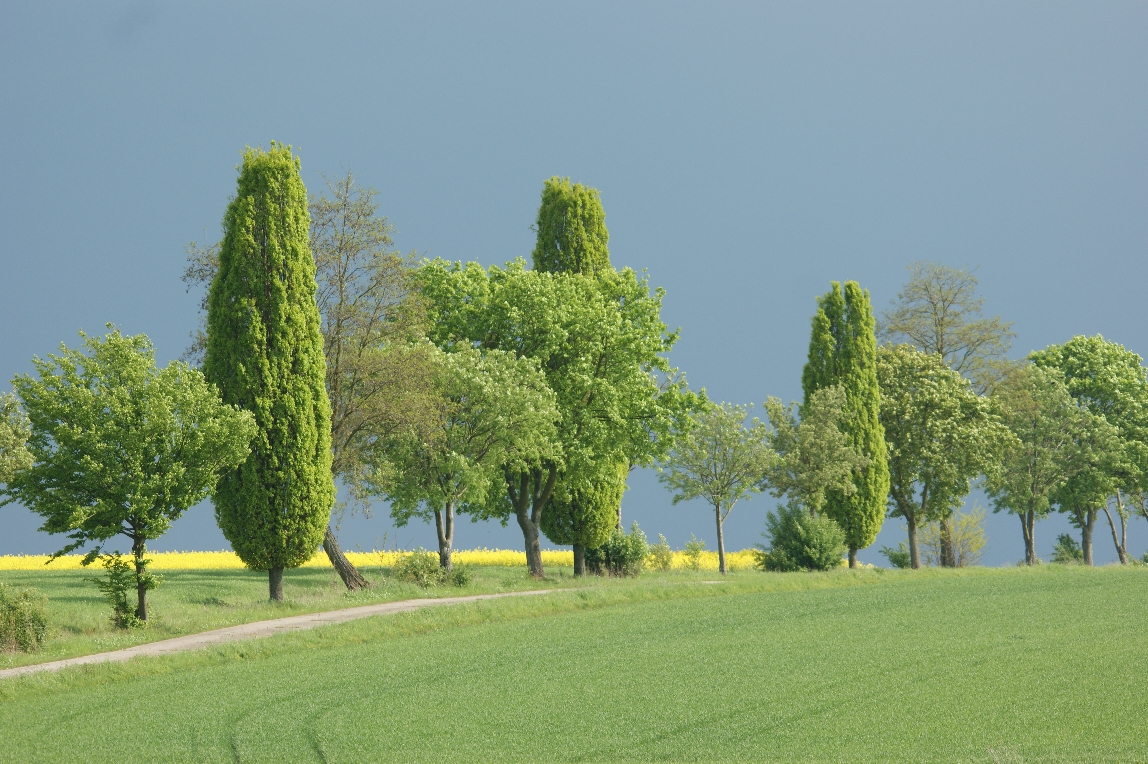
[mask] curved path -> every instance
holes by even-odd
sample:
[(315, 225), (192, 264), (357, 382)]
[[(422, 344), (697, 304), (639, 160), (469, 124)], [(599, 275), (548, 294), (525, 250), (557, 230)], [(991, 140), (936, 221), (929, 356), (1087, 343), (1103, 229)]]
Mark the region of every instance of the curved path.
[(399, 613), (435, 606), (459, 604), (498, 598), (547, 594), (553, 589), (442, 598), (427, 598), (384, 603), (248, 623), (134, 646), (128, 648), (67, 659), (0, 670), (0, 679), (17, 677), (47, 671), (56, 671), (67, 667), (89, 664), (126, 661), (136, 657), (164, 655), (198, 649), (226, 642), (270, 636), (373, 616)]

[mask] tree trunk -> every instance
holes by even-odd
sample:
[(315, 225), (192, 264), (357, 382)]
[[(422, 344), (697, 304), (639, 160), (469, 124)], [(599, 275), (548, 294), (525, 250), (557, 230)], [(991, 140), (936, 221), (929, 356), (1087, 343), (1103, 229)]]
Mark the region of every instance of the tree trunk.
[(942, 567), (956, 567), (956, 557), (953, 542), (953, 535), (951, 518), (946, 517), (940, 521), (940, 542), (941, 546), (940, 550), (941, 558), (940, 562)]
[(1035, 512), (1029, 511), (1020, 516), (1024, 538), (1025, 548), (1025, 561), (1026, 565), (1033, 565), (1037, 564), (1037, 560), (1035, 552), (1034, 530), (1035, 518)]
[(857, 548), (850, 545), (848, 553), (848, 564), (849, 568), (857, 568)]
[(1122, 513), (1120, 513), (1123, 539), (1124, 544), (1118, 538), (1116, 528), (1114, 522), (1106, 503), (1103, 509), (1107, 517), (1110, 527), (1113, 539), (1118, 555), (1121, 565), (1128, 565), (1128, 557), (1126, 549), (1126, 521)]
[(585, 546), (578, 544), (573, 544), (574, 566), (574, 575), (577, 577), (585, 577)]
[(1095, 522), (1097, 518), (1097, 513), (1095, 509), (1087, 509), (1082, 512), (1078, 509), (1075, 513), (1081, 530), (1081, 545), (1084, 564), (1091, 566), (1094, 565), (1093, 546), (1093, 533)]
[(524, 543), (528, 568), (532, 576), (536, 578), (542, 578), (544, 574), (540, 551), (539, 528), (532, 521), (531, 517), (525, 512), (516, 512), (517, 519), (524, 536)]
[(136, 617), (145, 622), (148, 620), (147, 587), (145, 578), (146, 568), (144, 563), (145, 543), (143, 539), (135, 539), (133, 545), (133, 550), (137, 588), (137, 604)]
[(920, 558), (917, 534), (917, 526), (915, 513), (906, 513), (906, 517), (908, 528), (908, 538), (910, 557), (910, 566), (912, 570), (920, 570)]
[[(551, 496), (557, 480), (557, 469), (552, 466), (545, 469), (505, 475), (509, 498), (519, 525), (524, 535), (524, 543), (528, 567), (532, 576), (539, 579), (544, 576), (539, 537), (539, 528), (542, 509)], [(543, 475), (546, 475), (546, 483), (542, 484)]]
[(269, 592), (270, 600), (277, 602), (283, 601), (283, 567), (276, 567), (269, 569)]
[(720, 505), (715, 505), (717, 528), (718, 549), (719, 557), (719, 573), (725, 575), (727, 571), (722, 523), (722, 518), (720, 509)]
[(367, 588), (370, 584), (359, 572), (344, 554), (330, 525), (328, 524), (323, 543), (323, 548), (334, 568), (349, 591), (355, 591)]
[(454, 507), (453, 502), (448, 502), (444, 511), (434, 511), (439, 548), (440, 566), (448, 572), (452, 570), (452, 557), (454, 526)]

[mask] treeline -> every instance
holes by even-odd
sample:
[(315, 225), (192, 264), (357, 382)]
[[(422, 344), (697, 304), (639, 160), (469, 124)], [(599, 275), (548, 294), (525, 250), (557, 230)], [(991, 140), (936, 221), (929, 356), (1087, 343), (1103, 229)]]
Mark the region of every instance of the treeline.
[[(45, 519), (43, 530), (70, 537), (59, 555), (79, 548), (137, 590), (136, 609), (117, 604), (124, 620), (147, 620), (146, 594), (158, 581), (147, 572), (146, 546), (192, 505), (211, 496), (221, 531), (248, 567), (268, 572), (270, 598), (282, 599), (282, 571), (306, 561), (321, 544), (348, 589), (366, 586), (333, 534), (331, 512), (366, 511), (373, 499), (384, 498), (399, 525), (418, 517), (435, 524), (439, 565), (449, 572), (459, 517), (518, 524), (532, 575), (542, 576), (541, 536), (574, 548), (575, 574), (606, 568), (628, 543), (622, 531), (621, 502), (630, 470), (655, 465), (678, 501), (703, 496), (715, 510), (721, 571), (726, 572), (722, 522), (740, 499), (765, 490), (788, 501), (768, 518), (770, 545), (759, 550), (762, 567), (780, 570), (826, 567), (872, 544), (886, 516), (904, 518), (908, 527), (907, 564), (919, 568), (918, 528), (939, 522), (943, 564), (954, 564), (951, 522), (974, 480), (983, 479), (997, 509), (1021, 516), (1028, 563), (1035, 563), (1035, 523), (1053, 510), (1067, 512), (1080, 530), (1084, 558), (1091, 563), (1093, 528), (1104, 512), (1123, 562), (1127, 562), (1127, 523), (1134, 511), (1148, 516), (1148, 384), (1140, 357), (1101, 338), (1078, 337), (1014, 363), (1006, 360), (1012, 329), (998, 318), (983, 319), (973, 273), (921, 263), (891, 309), (876, 324), (867, 293), (855, 282), (837, 283), (817, 301), (800, 405), (766, 401), (767, 422), (747, 420), (748, 408), (712, 402), (667, 361), (677, 337), (660, 319), (663, 290), (651, 288), (645, 276), (611, 265), (605, 216), (598, 191), (557, 177), (544, 183), (530, 267), (522, 257), (499, 266), (421, 259), (394, 249), (392, 226), (377, 210), (374, 189), (360, 186), (349, 172), (309, 197), (290, 147), (272, 143), (270, 150), (246, 149), (219, 243), (188, 247), (187, 288), (203, 288), (203, 321), (184, 359), (158, 370), (148, 338), (111, 332), (36, 362), (36, 375), (17, 375), (0, 420), (0, 475), (6, 501), (19, 501)], [(117, 535), (131, 540), (131, 564), (104, 550)], [(336, 502), (336, 483), (347, 488), (348, 506)]]

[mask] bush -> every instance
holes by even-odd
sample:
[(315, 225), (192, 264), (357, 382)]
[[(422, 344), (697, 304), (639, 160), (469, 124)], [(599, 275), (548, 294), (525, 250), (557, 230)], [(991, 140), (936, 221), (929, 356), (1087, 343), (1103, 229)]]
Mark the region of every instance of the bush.
[(17, 589), (9, 585), (0, 583), (0, 650), (8, 651), (19, 650), (26, 652), (32, 652), (38, 649), (43, 641), (47, 631), (46, 598), (34, 589)]
[(692, 532), (690, 538), (686, 543), (684, 552), (689, 569), (696, 571), (700, 570), (701, 555), (705, 548), (705, 544), (704, 540), (697, 539)]
[(469, 566), (454, 564), (450, 573), (445, 577), (448, 584), (459, 587), (464, 587), (470, 584), (473, 579), (473, 574)]
[(907, 569), (911, 567), (911, 558), (910, 551), (906, 543), (902, 541), (897, 549), (893, 549), (884, 545), (879, 552), (884, 555), (892, 566), (899, 569)]
[[(135, 608), (130, 605), (128, 598), (129, 592), (138, 592), (137, 579), (133, 566), (126, 561), (118, 551), (110, 555), (100, 555), (99, 558), (106, 572), (106, 578), (92, 578), (87, 580), (95, 583), (114, 609), (111, 620), (114, 627), (124, 629), (144, 627), (148, 624), (136, 615)], [(145, 572), (142, 578), (148, 590), (156, 589), (161, 580), (160, 576), (149, 574)]]
[(762, 535), (770, 541), (769, 549), (759, 544), (755, 553), (758, 566), (768, 571), (827, 570), (840, 566), (842, 557), (845, 552), (845, 535), (841, 528), (830, 518), (823, 516), (814, 517), (798, 506), (779, 507), (776, 514), (769, 512), (766, 521), (767, 531)]
[(415, 550), (402, 556), (395, 564), (392, 569), (392, 574), (397, 580), (414, 583), (422, 588), (428, 588), (437, 586), (445, 582), (447, 572), (441, 567), (438, 555), (420, 547)]
[(1148, 552), (1146, 552), (1141, 559), (1141, 560), (1144, 564), (1148, 565)]
[(649, 547), (648, 564), (653, 568), (665, 572), (671, 570), (674, 556), (673, 551), (664, 535), (659, 534), (659, 542)]
[(607, 574), (617, 576), (637, 576), (643, 571), (649, 550), (645, 535), (636, 522), (632, 524), (630, 533), (625, 534), (618, 528), (604, 544), (596, 549), (587, 549), (585, 553), (585, 562), (590, 571), (598, 575)]
[(1084, 557), (1082, 548), (1070, 534), (1060, 534), (1053, 548), (1053, 552), (1051, 562), (1064, 564), (1083, 563)]

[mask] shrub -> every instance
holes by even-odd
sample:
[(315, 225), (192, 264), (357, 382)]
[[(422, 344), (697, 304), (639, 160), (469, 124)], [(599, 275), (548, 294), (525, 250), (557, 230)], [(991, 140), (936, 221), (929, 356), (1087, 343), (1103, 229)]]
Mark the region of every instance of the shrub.
[(1060, 534), (1053, 548), (1053, 552), (1051, 562), (1064, 564), (1083, 563), (1084, 557), (1082, 548), (1070, 534)]
[(392, 575), (398, 580), (414, 583), (423, 588), (435, 587), (445, 582), (447, 572), (440, 566), (438, 555), (420, 547), (413, 551), (402, 556), (395, 564), (392, 569)]
[(33, 652), (39, 648), (47, 632), (46, 598), (34, 589), (17, 589), (9, 585), (0, 583), (0, 651), (21, 650), (25, 652)]
[(586, 564), (591, 572), (600, 575), (607, 574), (617, 576), (637, 576), (643, 571), (649, 550), (645, 535), (635, 521), (628, 535), (617, 528), (606, 543), (596, 549), (587, 549), (585, 555)]
[(692, 532), (690, 538), (686, 543), (684, 552), (687, 562), (687, 568), (697, 572), (700, 568), (701, 555), (705, 548), (705, 541), (697, 539)]
[[(138, 592), (137, 580), (134, 569), (117, 550), (114, 554), (98, 556), (106, 572), (106, 577), (86, 579), (96, 584), (113, 608), (111, 620), (114, 627), (124, 629), (144, 627), (148, 624), (138, 617), (134, 608), (129, 604), (128, 597), (129, 592)], [(144, 572), (142, 580), (149, 591), (155, 589), (161, 581), (161, 577)]]
[[(949, 524), (952, 534), (952, 544), (955, 567), (964, 567), (976, 564), (987, 541), (982, 525), (986, 510), (976, 506), (973, 511), (967, 514), (958, 512), (951, 517)], [(922, 564), (927, 565), (941, 565), (942, 531), (939, 523), (930, 523), (921, 528), (920, 541), (922, 553)]]
[(906, 543), (907, 542), (901, 541), (897, 550), (886, 546), (881, 547), (880, 553), (884, 555), (892, 566), (899, 569), (908, 569), (911, 565), (911, 560), (910, 551)]
[(456, 564), (452, 568), (451, 572), (446, 577), (447, 583), (459, 587), (464, 587), (470, 584), (473, 579), (473, 574), (469, 566)]
[(1146, 552), (1141, 559), (1141, 560), (1144, 564), (1148, 564), (1148, 552)]
[(649, 566), (660, 571), (665, 572), (671, 570), (674, 556), (673, 551), (664, 535), (660, 534), (658, 543), (651, 545), (649, 549), (648, 562)]
[(798, 506), (779, 507), (776, 514), (772, 512), (767, 514), (766, 523), (767, 529), (763, 536), (770, 541), (769, 549), (759, 544), (755, 553), (759, 567), (769, 571), (828, 570), (839, 566), (845, 550), (845, 534), (833, 520), (823, 515), (814, 517)]

